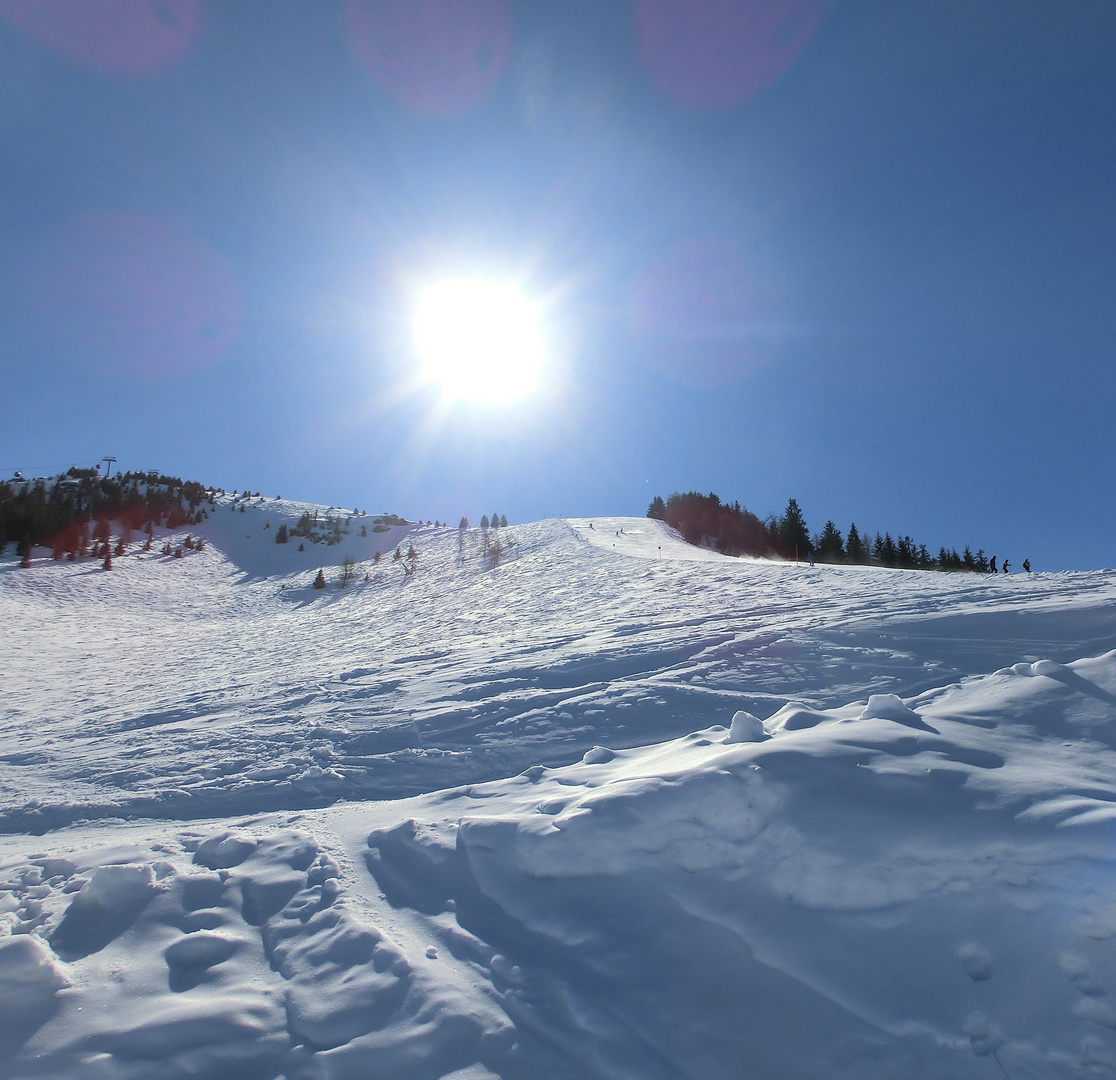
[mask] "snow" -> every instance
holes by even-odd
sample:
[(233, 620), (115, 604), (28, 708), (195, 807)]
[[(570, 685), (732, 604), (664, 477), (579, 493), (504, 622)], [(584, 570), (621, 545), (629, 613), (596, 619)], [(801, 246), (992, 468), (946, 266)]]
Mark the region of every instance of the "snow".
[[(1116, 576), (1112, 572), (978, 576), (740, 561), (685, 544), (661, 522), (620, 517), (547, 521), (498, 530), (505, 556), (492, 569), (481, 531), (409, 525), (359, 537), (360, 516), (340, 544), (274, 544), (275, 530), (318, 508), (268, 499), (237, 508), (227, 496), (192, 533), (209, 543), (176, 559), (134, 550), (103, 572), (98, 563), (0, 560), (0, 1017), (0, 1076), (27, 1077), (513, 1078), (1095, 1077), (1116, 1074)], [(360, 560), (355, 583), (340, 590), (336, 570), (345, 554)], [(391, 554), (416, 546), (413, 576)], [(321, 566), (331, 586), (311, 588)]]
[(763, 723), (759, 718), (744, 710), (738, 710), (733, 714), (728, 735), (726, 739), (727, 742), (751, 742), (760, 741), (767, 736)]

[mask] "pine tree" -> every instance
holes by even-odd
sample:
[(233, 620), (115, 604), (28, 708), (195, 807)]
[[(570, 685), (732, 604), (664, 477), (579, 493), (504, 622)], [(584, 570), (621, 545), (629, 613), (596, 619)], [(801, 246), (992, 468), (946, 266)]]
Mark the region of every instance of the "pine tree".
[(463, 531), (469, 529), (469, 522), (467, 518), (463, 516), (460, 521), (458, 526), (459, 530)]
[(490, 519), (490, 524), (492, 528), (499, 528), (499, 514), (493, 514)]
[(662, 520), (666, 518), (666, 505), (661, 496), (656, 495), (651, 502), (647, 510), (646, 516), (650, 518)]
[(318, 574), (313, 583), (313, 588), (318, 589), (324, 589), (326, 586), (326, 581), (323, 569), (319, 569)]
[(482, 516), (480, 524), (480, 528), (483, 530), (487, 530), (489, 527), (489, 520), (487, 516)]
[(854, 522), (850, 526), (846, 543), (846, 559), (849, 563), (858, 564), (866, 564), (868, 560), (868, 551)]
[(841, 534), (833, 521), (827, 521), (817, 544), (818, 556), (821, 561), (834, 563), (844, 561), (845, 555), (845, 550)]
[(802, 559), (807, 558), (813, 549), (805, 519), (795, 499), (790, 498), (785, 511), (778, 524), (778, 531), (786, 556)]
[(284, 544), (288, 543), (288, 529), (285, 523), (281, 524), (276, 534), (275, 541), (278, 544)]
[(113, 569), (112, 556), (106, 545), (106, 549), (104, 561), (102, 565), (102, 569), (107, 571)]
[(500, 520), (500, 528), (507, 528), (507, 520), (505, 515), (501, 515)]

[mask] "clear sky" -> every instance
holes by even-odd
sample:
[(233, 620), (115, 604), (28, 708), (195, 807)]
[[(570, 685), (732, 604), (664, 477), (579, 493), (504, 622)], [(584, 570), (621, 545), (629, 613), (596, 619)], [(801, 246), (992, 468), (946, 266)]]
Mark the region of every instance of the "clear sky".
[[(153, 468), (205, 483), (432, 519), (503, 512), (511, 522), (558, 515), (643, 514), (652, 495), (711, 490), (766, 517), (795, 496), (815, 532), (827, 521), (975, 550), (1048, 569), (1116, 566), (1116, 373), (1112, 363), (1116, 310), (1116, 8), (1107, 0), (935, 0), (934, 4), (885, 0), (306, 0), (0, 0), (0, 470), (42, 474), (115, 456), (124, 468)], [(513, 283), (538, 309), (547, 357), (537, 388), (508, 402), (448, 401), (420, 379), (411, 320), (422, 290), (449, 277)]]

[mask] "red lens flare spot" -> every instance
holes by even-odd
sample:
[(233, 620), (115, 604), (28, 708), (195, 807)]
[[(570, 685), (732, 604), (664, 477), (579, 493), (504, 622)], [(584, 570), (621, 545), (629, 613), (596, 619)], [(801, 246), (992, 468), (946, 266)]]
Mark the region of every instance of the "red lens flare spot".
[(237, 336), (241, 318), (240, 289), (230, 269), (216, 252), (177, 223), (113, 211), (80, 217), (60, 230), (28, 261), (22, 284), (33, 336), (49, 349), (103, 373), (136, 380), (170, 379), (196, 372), (217, 360)]
[(779, 288), (750, 265), (733, 245), (717, 240), (686, 240), (671, 249), (650, 265), (641, 276), (634, 291), (632, 313), (635, 333), (648, 360), (675, 381), (700, 386), (722, 386), (734, 382), (771, 355), (779, 337)]
[(640, 58), (654, 84), (679, 105), (700, 110), (730, 107), (753, 97), (777, 81), (803, 48), (828, 7), (828, 0), (638, 0), (636, 11), (636, 33)]
[(345, 0), (345, 19), (354, 52), (378, 85), (411, 110), (430, 115), (457, 115), (468, 111), (484, 98), (505, 68), (511, 52), (512, 34), (510, 10), (507, 0)]
[(35, 40), (72, 62), (85, 65), (106, 74), (140, 76), (150, 75), (180, 60), (196, 41), (202, 25), (202, 0), (0, 0), (0, 14)]

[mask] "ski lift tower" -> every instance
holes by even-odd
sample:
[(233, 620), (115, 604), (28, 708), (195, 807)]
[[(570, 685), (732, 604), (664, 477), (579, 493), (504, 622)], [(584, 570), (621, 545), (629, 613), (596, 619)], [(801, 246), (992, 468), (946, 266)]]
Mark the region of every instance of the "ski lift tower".
[(111, 476), (111, 469), (112, 463), (114, 463), (118, 460), (112, 456), (107, 456), (102, 459), (107, 465), (106, 478)]

